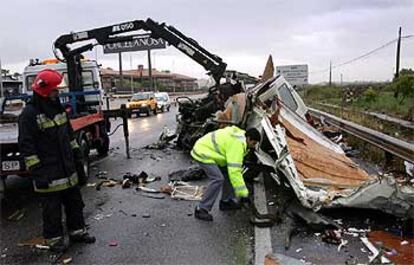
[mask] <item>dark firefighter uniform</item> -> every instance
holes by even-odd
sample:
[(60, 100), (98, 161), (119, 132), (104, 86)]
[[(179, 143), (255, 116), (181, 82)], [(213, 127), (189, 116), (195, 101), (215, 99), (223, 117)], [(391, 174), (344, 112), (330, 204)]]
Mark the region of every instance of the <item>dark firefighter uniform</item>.
[(74, 137), (69, 119), (58, 99), (52, 99), (48, 96), (57, 86), (61, 81), (61, 75), (57, 72), (49, 69), (39, 72), (32, 87), (34, 91), (32, 100), (26, 106), (19, 119), (19, 148), (25, 160), (26, 167), (31, 173), (33, 177), (34, 190), (41, 195), (43, 212), (43, 234), (47, 244), (52, 247), (64, 248), (61, 207), (63, 205), (65, 210), (67, 227), (71, 241), (91, 243), (96, 240), (86, 233), (83, 211), (84, 205), (78, 184), (78, 178), (75, 165), (75, 158), (81, 158), (79, 147)]

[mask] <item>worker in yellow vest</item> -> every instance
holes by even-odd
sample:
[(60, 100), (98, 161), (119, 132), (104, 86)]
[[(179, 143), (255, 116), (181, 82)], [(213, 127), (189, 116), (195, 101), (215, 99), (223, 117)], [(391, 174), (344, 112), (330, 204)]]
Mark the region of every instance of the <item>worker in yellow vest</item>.
[(254, 148), (260, 140), (261, 136), (258, 130), (253, 128), (245, 131), (235, 126), (231, 126), (214, 131), (205, 135), (196, 142), (191, 152), (192, 157), (198, 162), (209, 178), (209, 183), (201, 201), (195, 210), (195, 218), (211, 222), (213, 218), (210, 212), (221, 190), (222, 192), (222, 197), (219, 204), (219, 209), (223, 211), (240, 209), (240, 202), (236, 200), (241, 197), (241, 200), (247, 200), (249, 193), (243, 178), (242, 171), (243, 159), (247, 152), (247, 148)]

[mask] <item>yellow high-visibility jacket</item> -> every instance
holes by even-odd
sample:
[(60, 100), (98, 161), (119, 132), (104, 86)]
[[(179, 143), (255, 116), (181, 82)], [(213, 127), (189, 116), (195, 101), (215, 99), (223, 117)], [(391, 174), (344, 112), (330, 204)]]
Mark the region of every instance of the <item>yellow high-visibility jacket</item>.
[(242, 171), (243, 160), (246, 153), (247, 146), (245, 136), (245, 131), (235, 126), (231, 126), (214, 131), (205, 135), (196, 142), (191, 152), (192, 157), (199, 162), (207, 164), (215, 164), (221, 167), (227, 166), (230, 183), (232, 184), (236, 197), (248, 197), (248, 192), (243, 178)]

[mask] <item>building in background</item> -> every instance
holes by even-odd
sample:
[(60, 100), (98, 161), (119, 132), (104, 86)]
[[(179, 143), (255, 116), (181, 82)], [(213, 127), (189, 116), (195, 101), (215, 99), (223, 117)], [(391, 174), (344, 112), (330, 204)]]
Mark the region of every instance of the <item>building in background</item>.
[[(101, 74), (104, 91), (107, 91), (116, 88), (116, 93), (125, 94), (142, 91), (148, 91), (150, 88), (150, 78), (148, 69), (144, 69), (142, 65), (139, 65), (137, 70), (127, 70), (123, 71), (123, 77), (122, 88), (121, 85), (119, 71), (108, 68), (101, 68)], [(197, 79), (168, 71), (159, 71), (155, 69), (152, 69), (152, 75), (154, 90), (162, 92), (172, 92), (193, 91), (198, 89)]]

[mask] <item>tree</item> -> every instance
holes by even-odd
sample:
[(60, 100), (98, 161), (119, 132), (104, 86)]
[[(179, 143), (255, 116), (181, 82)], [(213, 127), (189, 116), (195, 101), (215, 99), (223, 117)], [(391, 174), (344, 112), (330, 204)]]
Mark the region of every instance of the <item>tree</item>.
[(394, 96), (397, 100), (400, 96), (400, 103), (401, 105), (406, 98), (414, 95), (414, 74), (408, 74), (406, 75), (402, 75), (397, 78), (394, 82), (393, 86), (394, 90)]
[(363, 96), (366, 102), (371, 103), (371, 102), (375, 102), (377, 100), (378, 94), (372, 87), (369, 87), (368, 89), (363, 92)]

